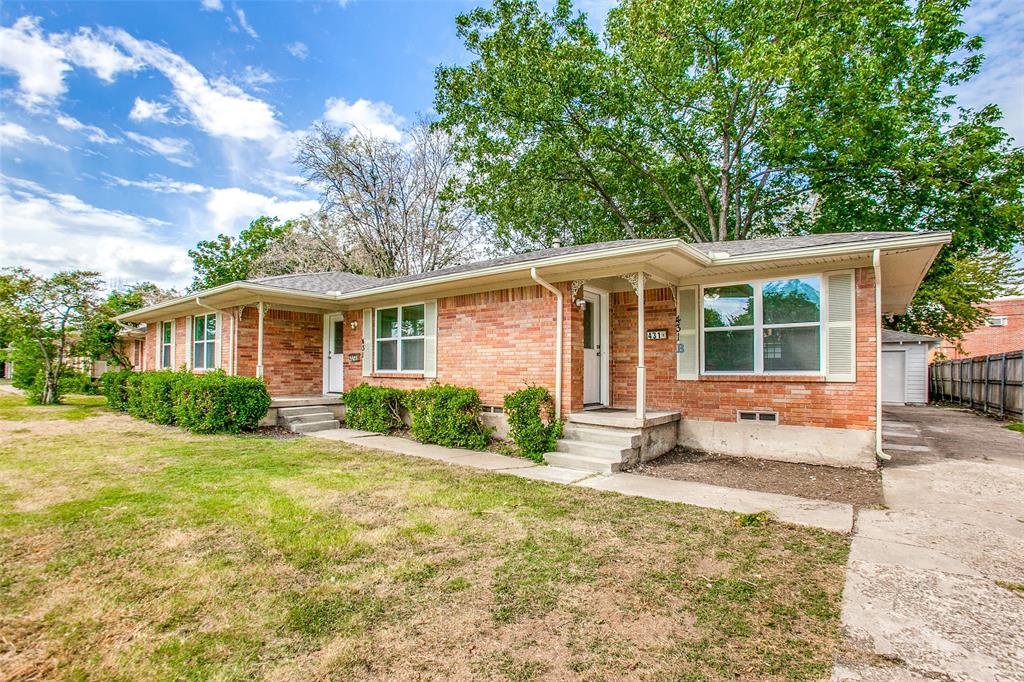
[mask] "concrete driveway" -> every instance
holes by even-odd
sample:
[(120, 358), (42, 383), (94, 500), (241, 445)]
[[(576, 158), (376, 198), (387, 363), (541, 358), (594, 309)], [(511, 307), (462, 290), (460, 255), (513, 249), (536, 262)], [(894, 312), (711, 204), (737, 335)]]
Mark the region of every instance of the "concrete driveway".
[(901, 407), (886, 408), (883, 444), (892, 459), (881, 471), (888, 510), (862, 510), (856, 521), (843, 600), (842, 619), (847, 645), (837, 663), (833, 680), (1024, 680), (1024, 594), (1000, 586), (998, 582), (1024, 584), (1024, 437), (983, 416), (955, 408)]

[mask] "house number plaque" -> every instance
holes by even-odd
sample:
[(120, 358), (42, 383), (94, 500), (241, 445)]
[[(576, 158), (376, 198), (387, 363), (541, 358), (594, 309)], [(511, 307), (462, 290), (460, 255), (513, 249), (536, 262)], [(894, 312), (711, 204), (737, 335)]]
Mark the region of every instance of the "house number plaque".
[(355, 352), (357, 353), (348, 353), (348, 362), (353, 363), (359, 362), (362, 353)]
[(655, 329), (653, 330), (648, 330), (646, 333), (646, 340), (662, 340), (667, 339), (667, 329)]

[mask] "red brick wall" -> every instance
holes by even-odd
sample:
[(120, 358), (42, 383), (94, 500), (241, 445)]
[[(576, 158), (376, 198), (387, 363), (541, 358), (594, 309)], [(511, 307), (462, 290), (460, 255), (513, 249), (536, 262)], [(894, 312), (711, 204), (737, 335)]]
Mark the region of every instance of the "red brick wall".
[[(669, 289), (649, 290), (645, 293), (645, 328), (669, 330), (669, 339), (645, 342), (648, 408), (680, 410), (685, 418), (735, 422), (737, 410), (771, 410), (778, 411), (780, 424), (871, 430), (875, 424), (875, 345), (874, 280), (871, 268), (857, 269), (857, 381), (848, 383), (827, 383), (821, 378), (770, 376), (703, 377), (694, 381), (676, 381), (674, 345), (675, 313), (674, 304)], [(636, 322), (637, 304), (634, 292), (612, 294), (610, 305), (610, 381), (613, 406), (630, 407), (635, 406), (635, 387), (637, 335)]]
[[(271, 395), (318, 395), (323, 393), (323, 316), (318, 314), (269, 309), (264, 316), (264, 377)], [(238, 354), (237, 375), (255, 376), (258, 351), (258, 309), (247, 306), (243, 311), (238, 330)], [(222, 337), (222, 353), (230, 340), (226, 337)], [(230, 321), (223, 325), (225, 334), (229, 333)]]
[(961, 345), (963, 352), (959, 352), (953, 345), (944, 341), (938, 350), (948, 358), (954, 359), (1017, 351), (1024, 349), (1024, 297), (1015, 297), (1010, 299), (989, 301), (983, 304), (989, 316), (1007, 316), (1007, 325), (1002, 327), (982, 326), (966, 334)]
[[(437, 382), (477, 388), (485, 405), (501, 405), (506, 394), (532, 384), (542, 385), (554, 392), (554, 348), (556, 309), (554, 295), (537, 285), (443, 298), (438, 300)], [(345, 360), (345, 388), (364, 383), (402, 388), (421, 388), (434, 380), (419, 375), (383, 373), (368, 377), (362, 376), (362, 360), (349, 361), (349, 354), (362, 352), (362, 311), (349, 311), (346, 315)], [(563, 371), (563, 410), (582, 408), (582, 373), (572, 371), (572, 359), (582, 366), (582, 313), (569, 301), (568, 284), (562, 284), (565, 325)], [(353, 320), (358, 324), (357, 330), (350, 330)]]

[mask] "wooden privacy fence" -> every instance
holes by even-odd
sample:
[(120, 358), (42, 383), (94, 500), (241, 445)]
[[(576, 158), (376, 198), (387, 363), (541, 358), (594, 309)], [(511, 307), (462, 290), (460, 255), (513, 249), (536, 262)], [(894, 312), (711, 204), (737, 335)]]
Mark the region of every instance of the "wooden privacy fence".
[(1005, 418), (1024, 419), (1024, 350), (1014, 352), (935, 362), (929, 365), (930, 399), (957, 403)]

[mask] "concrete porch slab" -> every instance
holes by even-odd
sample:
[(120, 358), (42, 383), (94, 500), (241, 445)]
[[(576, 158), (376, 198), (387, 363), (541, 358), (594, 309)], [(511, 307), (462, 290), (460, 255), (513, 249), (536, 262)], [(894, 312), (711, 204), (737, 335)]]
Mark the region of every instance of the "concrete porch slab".
[(326, 395), (286, 396), (272, 396), (270, 408), (303, 407), (308, 406), (331, 405), (338, 405), (342, 404), (342, 398), (338, 395)]
[(656, 478), (632, 474), (618, 473), (584, 480), (577, 485), (585, 487), (660, 500), (683, 503), (737, 513), (754, 513), (768, 510), (778, 521), (820, 528), (841, 533), (850, 533), (853, 525), (853, 509), (851, 505), (762, 492), (722, 487), (692, 482)]
[(635, 412), (623, 409), (600, 408), (570, 413), (566, 417), (569, 422), (580, 424), (632, 429), (649, 427), (680, 420), (681, 414), (677, 411), (662, 411), (654, 410), (648, 411), (645, 418), (641, 419), (636, 416)]

